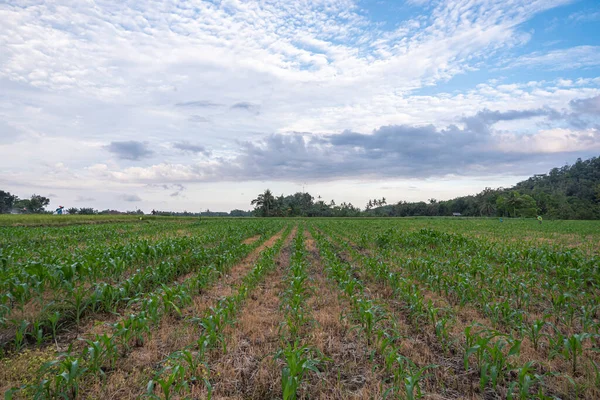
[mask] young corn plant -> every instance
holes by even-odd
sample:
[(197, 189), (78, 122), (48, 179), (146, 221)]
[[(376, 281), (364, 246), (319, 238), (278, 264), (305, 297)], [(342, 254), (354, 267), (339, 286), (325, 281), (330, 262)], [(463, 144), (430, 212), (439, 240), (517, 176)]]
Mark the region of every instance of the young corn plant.
[(64, 358), (51, 361), (43, 365), (41, 369), (41, 377), (47, 374), (50, 378), (42, 380), (35, 388), (35, 398), (51, 398), (74, 399), (78, 397), (81, 381), (88, 369), (82, 365), (81, 359), (67, 354)]
[(522, 331), (523, 335), (528, 337), (531, 342), (532, 342), (533, 346), (536, 351), (539, 349), (540, 340), (544, 337), (548, 336), (547, 334), (543, 333), (543, 331), (547, 324), (545, 320), (535, 320), (532, 324)]
[(423, 394), (420, 386), (420, 382), (428, 376), (424, 373), (430, 369), (437, 368), (437, 365), (429, 365), (422, 367), (417, 367), (414, 363), (410, 362), (410, 366), (404, 378), (404, 386), (407, 400), (414, 400), (422, 398)]
[(372, 343), (372, 340), (377, 324), (387, 318), (382, 308), (370, 300), (359, 298), (356, 302), (357, 307), (355, 309), (356, 319), (360, 322), (363, 333), (364, 331), (369, 347)]
[[(176, 365), (172, 367), (165, 367), (157, 374), (153, 380), (150, 380), (146, 388), (146, 395), (148, 398), (155, 399), (171, 400), (175, 396), (190, 389), (186, 377), (186, 369), (181, 365)], [(157, 395), (155, 392), (158, 384), (159, 392), (162, 396)]]
[(86, 361), (87, 368), (89, 372), (104, 379), (107, 368), (104, 363), (109, 363), (109, 368), (113, 368), (117, 358), (118, 358), (118, 349), (116, 343), (112, 340), (113, 339), (105, 334), (101, 336), (96, 336), (95, 340), (85, 340), (86, 345), (82, 353), (82, 359)]
[(44, 321), (40, 320), (38, 320), (33, 323), (33, 329), (30, 335), (35, 341), (37, 346), (41, 347), (42, 344), (46, 337), (44, 333)]
[[(532, 392), (534, 388), (542, 382), (543, 377), (535, 373), (534, 362), (530, 361), (525, 364), (521, 367), (516, 369), (517, 380), (510, 383), (507, 395), (507, 400), (524, 400), (532, 398)], [(535, 396), (539, 398), (545, 399), (545, 397)]]
[(21, 350), (25, 345), (25, 341), (27, 337), (27, 330), (30, 324), (30, 322), (26, 320), (20, 320), (15, 333), (14, 343), (15, 349), (17, 352)]
[(563, 353), (564, 358), (571, 361), (571, 371), (574, 376), (577, 370), (577, 366), (578, 358), (582, 355), (584, 342), (588, 339), (592, 337), (592, 335), (588, 333), (582, 333), (578, 334), (574, 334), (563, 339)]
[(316, 350), (304, 345), (300, 345), (297, 341), (286, 345), (276, 353), (275, 358), (284, 361), (285, 364), (282, 370), (282, 391), (284, 400), (296, 400), (298, 395), (298, 391), (303, 379), (307, 373), (311, 372), (319, 374), (318, 366), (325, 361), (325, 357)]

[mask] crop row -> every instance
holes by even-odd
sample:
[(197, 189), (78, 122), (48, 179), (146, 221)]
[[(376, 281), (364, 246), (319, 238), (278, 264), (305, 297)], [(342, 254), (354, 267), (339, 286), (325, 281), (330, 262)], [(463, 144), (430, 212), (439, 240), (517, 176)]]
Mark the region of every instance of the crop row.
[(313, 230), (312, 234), (317, 242), (321, 256), (325, 262), (325, 270), (328, 278), (335, 282), (340, 289), (350, 301), (352, 308), (350, 315), (364, 336), (367, 346), (379, 356), (383, 368), (390, 377), (390, 387), (385, 391), (385, 396), (399, 397), (410, 400), (422, 397), (421, 383), (427, 376), (427, 371), (438, 366), (434, 365), (418, 365), (404, 354), (400, 340), (402, 336), (393, 317), (385, 305), (370, 297), (365, 290), (365, 285), (357, 275), (352, 265), (342, 259), (338, 254), (334, 245), (323, 235)]
[(225, 354), (227, 350), (225, 331), (226, 327), (234, 325), (236, 316), (246, 299), (269, 272), (273, 270), (276, 265), (274, 260), (290, 231), (289, 225), (284, 233), (272, 247), (263, 250), (251, 271), (244, 277), (235, 294), (231, 295), (220, 300), (216, 306), (210, 308), (204, 316), (191, 318), (189, 322), (199, 327), (199, 335), (197, 340), (186, 348), (171, 354), (163, 363), (163, 368), (156, 372), (152, 380), (147, 383), (146, 395), (151, 398), (158, 398), (169, 399), (176, 394), (181, 395), (189, 392), (192, 386), (199, 385), (204, 385), (208, 393), (206, 398), (210, 399), (212, 391), (210, 368), (208, 357), (211, 352)]
[(306, 343), (303, 333), (304, 328), (308, 326), (311, 321), (310, 310), (307, 309), (306, 301), (312, 294), (312, 281), (309, 277), (303, 231), (304, 227), (300, 227), (295, 239), (289, 267), (284, 279), (285, 289), (281, 296), (281, 306), (284, 312), (285, 320), (280, 331), (281, 339), (281, 345), (274, 358), (283, 361), (281, 385), (283, 400), (297, 400), (299, 388), (309, 372), (319, 373), (319, 367), (325, 360), (322, 354), (315, 348)]

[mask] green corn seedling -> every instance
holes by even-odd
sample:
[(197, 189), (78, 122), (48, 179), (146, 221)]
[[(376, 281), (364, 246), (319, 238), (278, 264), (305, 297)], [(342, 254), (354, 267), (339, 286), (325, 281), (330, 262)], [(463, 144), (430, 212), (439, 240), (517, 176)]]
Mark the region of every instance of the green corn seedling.
[(583, 345), (585, 340), (589, 339), (592, 335), (588, 333), (582, 333), (580, 334), (574, 334), (563, 339), (563, 354), (565, 358), (571, 360), (572, 369), (572, 373), (575, 374), (577, 367), (577, 363), (578, 357), (582, 354), (583, 350)]
[(282, 371), (282, 388), (284, 400), (296, 400), (298, 390), (305, 375), (309, 372), (319, 373), (318, 366), (322, 361), (322, 358), (312, 356), (312, 353), (316, 352), (307, 346), (300, 346), (298, 342), (290, 343), (276, 353), (275, 358), (283, 360), (285, 364)]

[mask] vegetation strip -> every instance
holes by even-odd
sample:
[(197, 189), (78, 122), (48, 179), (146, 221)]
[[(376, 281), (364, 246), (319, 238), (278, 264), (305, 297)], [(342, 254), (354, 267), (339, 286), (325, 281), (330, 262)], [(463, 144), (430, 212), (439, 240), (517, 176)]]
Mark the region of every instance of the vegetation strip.
[(370, 366), (370, 357), (363, 344), (358, 331), (352, 328), (352, 322), (347, 318), (343, 318), (352, 305), (346, 299), (339, 296), (337, 286), (328, 281), (324, 274), (324, 267), (314, 240), (308, 231), (305, 231), (305, 240), (307, 251), (307, 259), (310, 265), (310, 275), (313, 280), (314, 293), (307, 301), (307, 307), (311, 312), (314, 322), (308, 334), (308, 341), (314, 345), (328, 360), (325, 370), (318, 376), (314, 376), (308, 381), (307, 397), (314, 399), (377, 398), (383, 398), (383, 393), (380, 382), (386, 378), (381, 369)]
[(309, 276), (303, 232), (304, 226), (300, 226), (299, 233), (296, 237), (290, 263), (285, 279), (285, 289), (281, 295), (281, 306), (283, 310), (285, 319), (280, 329), (281, 345), (275, 356), (282, 364), (281, 390), (283, 400), (297, 400), (304, 382), (308, 377), (310, 373), (320, 374), (319, 368), (326, 360), (316, 347), (308, 341), (307, 332), (309, 325), (313, 322), (311, 312), (307, 307), (307, 300), (313, 293), (312, 281)]

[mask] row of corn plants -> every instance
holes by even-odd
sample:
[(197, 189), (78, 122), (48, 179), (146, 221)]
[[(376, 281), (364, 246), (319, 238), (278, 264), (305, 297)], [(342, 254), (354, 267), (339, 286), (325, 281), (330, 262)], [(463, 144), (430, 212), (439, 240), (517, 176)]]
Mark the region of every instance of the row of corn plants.
[(326, 358), (315, 348), (306, 343), (304, 339), (304, 331), (311, 323), (311, 314), (307, 307), (306, 300), (313, 294), (312, 281), (309, 276), (303, 232), (304, 227), (301, 226), (295, 239), (289, 266), (285, 278), (286, 289), (281, 295), (281, 306), (285, 319), (282, 323), (280, 331), (281, 343), (279, 350), (275, 353), (275, 358), (283, 362), (281, 384), (283, 400), (294, 400), (298, 398), (298, 393), (303, 381), (310, 372), (319, 374), (319, 366), (325, 362)]
[(219, 300), (216, 306), (210, 308), (203, 316), (190, 318), (189, 323), (197, 326), (199, 333), (198, 339), (183, 349), (169, 355), (161, 364), (161, 368), (156, 371), (153, 377), (146, 386), (146, 397), (156, 399), (170, 399), (176, 396), (189, 396), (194, 386), (203, 385), (207, 391), (207, 399), (212, 397), (212, 388), (209, 359), (217, 354), (225, 354), (227, 350), (227, 339), (224, 329), (235, 324), (235, 318), (247, 298), (268, 273), (272, 272), (276, 266), (275, 259), (291, 230), (289, 225), (282, 235), (273, 246), (262, 251), (252, 270), (243, 278), (235, 294)]
[[(596, 356), (600, 349), (597, 296), (594, 289), (581, 280), (577, 284), (581, 289), (576, 297), (567, 291), (572, 283), (560, 284), (561, 280), (571, 280), (563, 274), (556, 275), (537, 272), (531, 280), (537, 282), (543, 291), (535, 290), (534, 285), (518, 290), (519, 294), (531, 298), (539, 306), (545, 303), (541, 312), (529, 312), (513, 300), (517, 295), (517, 291), (507, 293), (502, 287), (519, 287), (518, 280), (521, 275), (512, 268), (506, 268), (503, 279), (486, 279), (485, 269), (479, 268), (480, 281), (487, 282), (482, 291), (489, 296), (476, 296), (468, 303), (473, 305), (493, 322), (494, 327), (504, 328), (505, 334), (524, 340), (529, 340), (537, 354), (536, 361), (540, 362), (557, 359), (563, 360), (570, 366), (567, 368), (553, 369), (552, 374), (563, 377), (569, 384), (571, 393), (585, 393), (599, 389), (598, 360)], [(408, 263), (404, 271), (419, 270), (419, 262)], [(449, 275), (447, 282), (461, 282), (460, 274)], [(574, 269), (573, 258), (562, 267), (565, 271)], [(432, 276), (421, 269), (419, 279), (427, 283), (427, 276)], [(582, 270), (590, 272), (585, 264), (578, 267)], [(438, 274), (444, 269), (438, 266), (434, 268)], [(436, 290), (436, 285), (430, 285), (432, 290)], [(537, 299), (535, 293), (542, 293)], [(464, 283), (459, 288), (469, 285)], [(471, 289), (478, 286), (471, 284)], [(432, 268), (427, 269), (432, 272)]]
[(586, 258), (579, 252), (569, 250), (565, 251), (540, 248), (517, 247), (477, 240), (453, 233), (446, 233), (424, 228), (416, 232), (406, 232), (395, 229), (387, 229), (371, 235), (364, 232), (357, 243), (373, 243), (378, 254), (399, 258), (398, 250), (404, 255), (413, 254), (402, 267), (410, 270), (437, 292), (446, 296), (451, 303), (459, 305), (474, 304), (495, 322), (497, 328), (518, 326), (529, 315), (552, 315), (554, 324), (565, 333), (599, 333), (600, 306), (596, 302), (599, 293), (598, 280), (600, 275), (598, 259), (593, 256)]
[(0, 274), (0, 289), (3, 293), (0, 299), (2, 313), (0, 317), (8, 318), (14, 310), (21, 310), (33, 299), (37, 307), (45, 307), (49, 302), (45, 295), (49, 293), (55, 298), (63, 298), (79, 286), (96, 283), (101, 280), (109, 282), (117, 280), (133, 267), (160, 260), (182, 252), (189, 248), (216, 242), (227, 232), (226, 228), (202, 235), (202, 230), (191, 230), (192, 237), (169, 237), (155, 241), (144, 239), (134, 239), (122, 244), (109, 245), (102, 243), (66, 255), (52, 254), (42, 259), (29, 258), (22, 263), (4, 268)]
[(371, 353), (371, 358), (375, 362), (375, 355), (379, 357), (377, 361), (381, 361), (380, 365), (389, 376), (390, 385), (385, 392), (386, 397), (398, 398), (411, 400), (423, 397), (422, 383), (428, 376), (427, 371), (438, 366), (434, 365), (418, 365), (408, 357), (404, 355), (402, 349), (401, 334), (392, 315), (385, 305), (369, 297), (364, 284), (358, 277), (356, 269), (339, 255), (334, 244), (323, 235), (315, 230), (310, 231), (316, 241), (321, 255), (325, 262), (325, 271), (328, 279), (334, 281), (343, 293), (350, 301), (352, 308), (350, 316), (365, 339), (367, 348)]
[[(406, 247), (412, 250), (434, 245), (427, 254), (419, 253), (413, 257), (403, 258), (403, 269), (437, 293), (446, 297), (451, 304), (461, 306), (472, 304), (493, 321), (496, 329), (529, 330), (524, 322), (536, 322), (540, 316), (551, 315), (554, 324), (563, 334), (586, 333), (598, 334), (598, 319), (600, 309), (596, 301), (595, 289), (581, 290), (576, 296), (566, 291), (564, 286), (558, 285), (565, 277), (555, 280), (540, 273), (523, 280), (523, 274), (514, 272), (509, 268), (486, 265), (478, 259), (466, 257), (459, 247), (453, 247), (453, 251), (437, 252), (437, 246), (443, 242), (446, 248), (452, 240), (446, 241), (437, 238), (434, 243), (430, 238), (440, 236), (430, 230), (423, 230), (415, 233), (403, 234), (396, 232), (382, 232), (373, 238), (377, 254), (386, 259), (397, 259), (406, 253)], [(587, 286), (580, 280), (581, 287)]]
[[(393, 289), (394, 297), (402, 302), (403, 308), (414, 326), (421, 330), (430, 329), (447, 354), (457, 353), (462, 354), (465, 372), (475, 365), (481, 391), (490, 388), (496, 392), (503, 385), (508, 397), (513, 397), (517, 391), (522, 399), (535, 387), (540, 389), (541, 376), (536, 374), (530, 363), (523, 365), (518, 364), (522, 341), (512, 335), (503, 333), (477, 325), (466, 326), (464, 342), (450, 334), (450, 328), (456, 321), (456, 317), (451, 307), (436, 307), (431, 300), (426, 301), (418, 285), (380, 258), (362, 254), (342, 239), (335, 242), (347, 250), (362, 268), (362, 272), (371, 279)], [(511, 374), (518, 376), (524, 375), (522, 380), (509, 381)], [(541, 392), (537, 391), (534, 396), (539, 397)]]
[[(509, 393), (518, 392), (520, 397), (525, 398), (528, 394), (540, 397), (544, 374), (540, 372), (539, 363), (547, 359), (561, 358), (570, 363), (570, 371), (552, 371), (549, 376), (561, 375), (571, 384), (573, 393), (583, 393), (590, 383), (598, 387), (598, 365), (594, 359), (588, 359), (580, 372), (578, 367), (584, 355), (593, 356), (593, 340), (597, 339), (597, 323), (588, 321), (595, 318), (583, 304), (578, 311), (589, 316), (582, 321), (582, 327), (593, 328), (594, 332), (563, 333), (560, 326), (547, 321), (548, 317), (531, 318), (526, 310), (520, 309), (506, 300), (501, 301), (493, 300), (502, 297), (495, 288), (499, 286), (510, 286), (510, 278), (503, 281), (485, 279), (486, 269), (481, 266), (471, 273), (461, 260), (451, 261), (457, 256), (444, 253), (445, 261), (440, 261), (441, 256), (434, 251), (433, 255), (410, 258), (400, 258), (400, 252), (387, 250), (402, 247), (432, 249), (431, 244), (446, 246), (454, 241), (440, 242), (438, 236), (448, 237), (429, 230), (413, 233), (391, 234), (390, 231), (373, 235), (376, 252), (375, 257), (365, 257), (348, 246), (355, 256), (363, 258), (363, 263), (369, 266), (376, 278), (389, 281), (396, 292), (399, 284), (403, 288), (401, 292), (410, 309), (431, 317), (432, 322), (436, 320), (436, 333), (444, 336), (445, 320), (434, 316), (438, 311), (431, 311), (431, 304), (424, 304), (416, 286), (404, 276), (414, 279), (447, 298), (450, 304), (461, 306), (473, 304), (486, 316), (492, 320), (495, 328), (504, 327), (504, 332), (488, 327), (466, 327), (464, 335), (465, 368), (469, 365), (467, 359), (476, 357), (482, 386), (491, 385), (494, 391), (510, 371), (515, 380), (509, 384)], [(530, 340), (536, 352), (541, 349), (537, 364), (531, 361), (519, 366), (509, 360), (517, 358), (523, 339)], [(385, 260), (396, 260), (402, 259), (402, 276), (395, 278), (398, 269), (390, 269)], [(453, 302), (448, 290), (452, 281), (455, 285), (450, 293), (460, 293), (463, 299), (471, 294), (467, 301)], [(447, 273), (448, 269), (443, 267), (449, 264), (459, 265), (460, 270), (453, 274)], [(573, 378), (582, 372), (589, 378), (579, 383)], [(370, 243), (364, 231), (357, 242)], [(524, 294), (530, 294), (532, 289), (527, 288), (520, 290)], [(556, 309), (553, 320), (560, 320)], [(593, 296), (587, 295), (587, 301), (595, 301)], [(465, 274), (469, 274), (468, 279), (460, 280)], [(473, 281), (475, 276), (480, 277), (477, 283)], [(537, 393), (533, 394), (533, 388), (538, 388)], [(464, 254), (457, 249), (458, 255)]]

